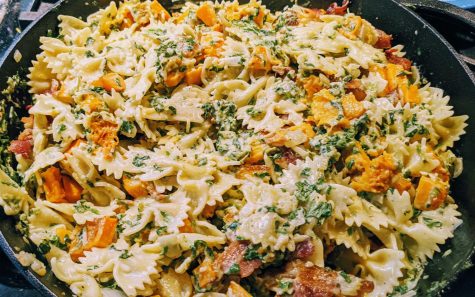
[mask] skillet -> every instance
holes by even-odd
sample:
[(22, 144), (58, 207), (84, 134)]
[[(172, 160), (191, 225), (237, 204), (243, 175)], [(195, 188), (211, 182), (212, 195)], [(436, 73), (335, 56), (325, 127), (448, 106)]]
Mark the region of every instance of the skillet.
[[(457, 114), (469, 114), (467, 133), (457, 144), (456, 153), (464, 158), (464, 172), (453, 184), (451, 194), (459, 205), (464, 223), (456, 230), (454, 238), (448, 242), (427, 266), (425, 271), (426, 277), (419, 282), (417, 296), (438, 296), (445, 286), (455, 279), (458, 273), (468, 267), (475, 247), (475, 178), (475, 142), (471, 137), (475, 137), (475, 82), (473, 74), (461, 60), (452, 47), (426, 22), (410, 10), (393, 0), (354, 0), (350, 7), (351, 11), (362, 16), (377, 27), (393, 35), (395, 44), (404, 44), (408, 57), (421, 67), (422, 74), (435, 86), (443, 88), (447, 94), (451, 96), (451, 102)], [(87, 1), (64, 0), (27, 28), (16, 43), (11, 46), (0, 65), (0, 89), (6, 88), (6, 78), (15, 74), (25, 75), (32, 60), (39, 51), (39, 37), (47, 34), (48, 30), (55, 29), (58, 15), (62, 14), (85, 17), (91, 13), (108, 4), (109, 0)], [(15, 258), (14, 254), (17, 249), (33, 251), (15, 230), (15, 221), (0, 210), (0, 246), (24, 277), (45, 296), (68, 296), (72, 294), (67, 286), (55, 278), (51, 271), (45, 277), (39, 277), (30, 270), (22, 267)], [(262, 0), (270, 10), (280, 10), (290, 2), (279, 0)], [(332, 1), (324, 0), (310, 0), (304, 5), (319, 8), (327, 7)], [(15, 139), (20, 132), (18, 126), (9, 126), (8, 131), (10, 139)], [(13, 55), (17, 49), (23, 56), (19, 63), (14, 62)], [(161, 1), (164, 7), (169, 9), (178, 2)], [(17, 111), (20, 116), (25, 113), (22, 108)], [(473, 296), (473, 291), (465, 294), (460, 296)], [(32, 99), (27, 98), (24, 102), (25, 106)], [(452, 253), (441, 256), (450, 249)]]

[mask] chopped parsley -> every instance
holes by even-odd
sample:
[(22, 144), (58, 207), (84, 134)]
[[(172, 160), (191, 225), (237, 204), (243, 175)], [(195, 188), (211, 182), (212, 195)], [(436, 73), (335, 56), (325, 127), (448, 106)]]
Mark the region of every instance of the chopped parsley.
[(95, 55), (92, 51), (88, 50), (85, 52), (86, 57), (94, 57)]
[(133, 160), (132, 163), (135, 167), (142, 167), (146, 164), (143, 162), (150, 159), (150, 156), (135, 155)]
[(130, 255), (128, 250), (124, 250), (123, 252), (119, 257), (119, 258), (124, 259), (126, 259), (132, 256), (131, 253)]
[(130, 121), (124, 121), (121, 123), (120, 130), (120, 131), (125, 133), (128, 134), (132, 133), (135, 127), (135, 125)]
[(331, 216), (332, 212), (332, 206), (330, 203), (326, 202), (321, 202), (315, 203), (317, 202), (312, 201), (306, 215), (307, 218), (315, 218), (319, 224), (323, 224), (324, 220)]
[(94, 214), (99, 214), (100, 212), (96, 209), (95, 209), (85, 203), (89, 203), (85, 200), (80, 200), (73, 206), (77, 214), (78, 213), (83, 213), (90, 212)]
[(284, 291), (284, 293), (289, 291), (292, 286), (293, 282), (289, 280), (279, 280), (278, 285), (278, 287)]
[(439, 228), (443, 226), (442, 222), (431, 219), (432, 218), (423, 217), (423, 221), (425, 225), (432, 229), (433, 228)]
[(215, 110), (215, 109), (212, 103), (208, 102), (205, 102), (201, 107), (203, 111), (203, 118), (206, 119), (210, 119), (214, 116)]
[(257, 259), (262, 259), (262, 257), (258, 252), (258, 250), (259, 246), (255, 245), (249, 245), (246, 249), (244, 255), (244, 259), (248, 261), (254, 260)]
[(350, 277), (345, 271), (341, 271), (340, 273), (341, 277), (345, 280), (346, 283), (351, 283), (352, 281)]
[(105, 89), (102, 87), (93, 87), (89, 89), (92, 91), (100, 94), (104, 94), (105, 93)]
[(167, 231), (167, 226), (161, 226), (157, 228), (156, 231), (157, 235), (162, 235), (166, 233)]
[(407, 285), (401, 285), (394, 287), (393, 292), (387, 296), (391, 297), (404, 294), (408, 292), (408, 288)]
[(44, 239), (38, 246), (38, 252), (44, 255), (45, 254), (49, 253), (51, 249), (51, 247), (48, 240)]
[(309, 200), (312, 194), (312, 193), (321, 191), (320, 190), (320, 188), (319, 184), (312, 184), (305, 180), (303, 181), (298, 181), (296, 184), (296, 189), (295, 194), (296, 198), (300, 201), (305, 202)]
[(240, 272), (240, 268), (239, 264), (235, 263), (233, 264), (232, 264), (228, 270), (228, 271), (225, 272), (225, 274), (231, 275), (235, 274), (239, 274)]
[(249, 107), (251, 108), (246, 109), (246, 113), (252, 117), (253, 118), (257, 117), (262, 114), (262, 112), (253, 108), (254, 107)]
[(306, 177), (310, 176), (311, 172), (311, 168), (307, 167), (305, 168), (300, 172), (300, 176), (305, 177)]

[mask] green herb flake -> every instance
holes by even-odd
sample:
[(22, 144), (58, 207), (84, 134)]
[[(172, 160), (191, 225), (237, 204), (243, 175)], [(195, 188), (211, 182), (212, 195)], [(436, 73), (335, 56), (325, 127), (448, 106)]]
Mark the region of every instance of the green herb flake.
[(132, 256), (131, 253), (130, 255), (128, 250), (124, 250), (123, 252), (119, 257), (119, 258), (124, 259), (126, 259)]
[(442, 222), (431, 219), (432, 218), (423, 217), (424, 224), (428, 226), (428, 227), (432, 229), (433, 228), (439, 228), (443, 226)]
[(316, 203), (315, 201), (312, 201), (308, 210), (306, 214), (307, 219), (308, 218), (315, 218), (319, 224), (323, 224), (324, 220), (331, 216), (332, 212), (332, 206), (330, 203), (326, 202), (320, 202)]
[(340, 272), (340, 276), (344, 279), (346, 283), (351, 283), (352, 281), (350, 277), (346, 272), (342, 271)]
[(91, 212), (94, 214), (98, 214), (100, 213), (97, 209), (93, 208), (86, 204), (88, 202), (85, 200), (80, 200), (73, 206), (76, 212), (77, 213), (81, 213)]
[(38, 249), (39, 253), (43, 254), (44, 255), (50, 252), (51, 248), (51, 247), (48, 240), (44, 240), (38, 245)]
[(239, 264), (235, 263), (234, 264), (233, 263), (225, 274), (231, 275), (235, 274), (239, 274), (240, 272), (240, 268)]
[(143, 162), (150, 159), (150, 156), (146, 156), (136, 155), (133, 160), (132, 163), (135, 167), (142, 167), (146, 164)]

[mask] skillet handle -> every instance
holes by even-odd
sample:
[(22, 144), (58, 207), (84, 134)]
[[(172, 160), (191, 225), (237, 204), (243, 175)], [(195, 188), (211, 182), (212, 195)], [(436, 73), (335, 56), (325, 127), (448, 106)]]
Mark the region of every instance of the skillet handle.
[(437, 29), (457, 51), (462, 59), (468, 64), (473, 71), (475, 71), (475, 14), (450, 4), (435, 0), (398, 0), (398, 2), (414, 11)]

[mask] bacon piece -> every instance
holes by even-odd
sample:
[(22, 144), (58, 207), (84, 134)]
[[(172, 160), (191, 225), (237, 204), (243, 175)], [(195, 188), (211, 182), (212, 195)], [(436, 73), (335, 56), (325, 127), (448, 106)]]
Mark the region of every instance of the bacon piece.
[(379, 49), (385, 49), (390, 48), (392, 47), (391, 43), (392, 39), (392, 35), (390, 35), (381, 30), (377, 29), (378, 39), (374, 46), (375, 47)]
[(18, 140), (12, 140), (8, 149), (11, 152), (15, 154), (19, 154), (23, 156), (25, 158), (30, 158), (32, 154), (33, 142), (32, 133), (32, 129), (28, 128), (27, 128), (19, 135)]
[(32, 144), (32, 140), (13, 140), (10, 144), (8, 150), (13, 153), (22, 155), (24, 158), (28, 158), (31, 156), (33, 143)]
[(394, 55), (394, 52), (397, 50), (391, 49), (390, 50), (386, 50), (385, 53), (387, 59), (389, 63), (400, 65), (402, 66), (404, 70), (408, 71), (411, 69), (412, 63), (409, 59), (401, 57)]
[(251, 260), (249, 261), (244, 259), (244, 255), (247, 248), (249, 244), (245, 243), (241, 241), (234, 241), (226, 248), (224, 252), (219, 255), (216, 260), (219, 267), (225, 272), (229, 271), (234, 264), (238, 264), (240, 269), (239, 274), (242, 279), (249, 276), (257, 269), (261, 266), (262, 262), (258, 259)]
[(274, 71), (277, 75), (282, 76), (284, 76), (288, 74), (292, 69), (291, 67), (279, 65), (273, 65), (272, 67), (272, 71)]
[(365, 99), (367, 94), (361, 88), (361, 81), (358, 79), (354, 79), (347, 83), (346, 82), (345, 88), (355, 96), (356, 100), (361, 101)]
[(361, 285), (358, 292), (358, 296), (366, 296), (366, 293), (371, 293), (374, 289), (374, 284), (372, 281), (362, 280)]
[(306, 240), (297, 244), (296, 247), (294, 254), (295, 257), (303, 260), (309, 257), (313, 254), (314, 250), (314, 247), (312, 243), (309, 239)]
[(296, 270), (296, 276), (294, 284), (294, 297), (329, 297), (338, 296), (339, 290), (337, 279), (337, 273), (334, 271), (322, 268), (316, 266), (306, 267), (303, 261), (291, 263)]
[(293, 150), (286, 148), (284, 148), (284, 153), (283, 151), (282, 157), (279, 158), (274, 160), (275, 164), (279, 165), (281, 168), (286, 169), (287, 169), (290, 164), (295, 164), (297, 160), (301, 159), (295, 154)]
[[(280, 276), (294, 278), (294, 297), (326, 297), (341, 296), (343, 297), (348, 296), (341, 291), (341, 278), (338, 277), (338, 272), (327, 268), (323, 268), (316, 266), (306, 266), (304, 261), (298, 260), (286, 264), (285, 273)], [(351, 275), (352, 281), (359, 281), (360, 286), (359, 287), (356, 296), (365, 296), (366, 293), (372, 292), (374, 288), (374, 284), (373, 282), (360, 279)]]
[(344, 0), (341, 6), (337, 6), (339, 5), (335, 2), (331, 4), (330, 5), (327, 10), (326, 12), (329, 14), (338, 15), (345, 15), (347, 9), (349, 4), (349, 0)]

